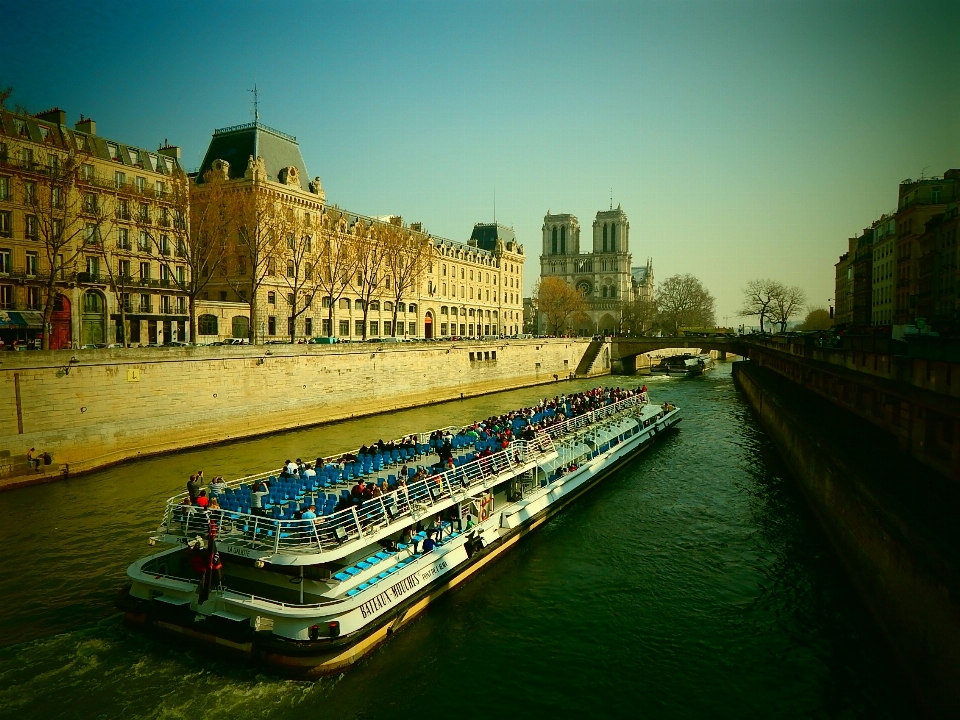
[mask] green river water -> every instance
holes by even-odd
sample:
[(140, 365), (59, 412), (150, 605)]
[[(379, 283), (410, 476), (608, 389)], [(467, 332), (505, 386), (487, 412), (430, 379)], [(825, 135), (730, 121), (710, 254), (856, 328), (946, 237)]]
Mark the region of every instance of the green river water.
[[(229, 719), (570, 717), (709, 718), (901, 718), (915, 715), (905, 686), (799, 492), (731, 381), (729, 365), (721, 365), (699, 378), (605, 378), (524, 389), (137, 462), (71, 480), (0, 493), (0, 718), (74, 718)], [(653, 402), (673, 401), (683, 409), (681, 428), (592, 490), (456, 591), (442, 598), (351, 672), (314, 682), (285, 680), (244, 664), (125, 628), (112, 604), (128, 563), (149, 552), (145, 539), (160, 521), (162, 504), (195, 470), (232, 477), (277, 466), (287, 457), (311, 458), (415, 431), (470, 421), (531, 403), (539, 397), (605, 384), (648, 383)]]

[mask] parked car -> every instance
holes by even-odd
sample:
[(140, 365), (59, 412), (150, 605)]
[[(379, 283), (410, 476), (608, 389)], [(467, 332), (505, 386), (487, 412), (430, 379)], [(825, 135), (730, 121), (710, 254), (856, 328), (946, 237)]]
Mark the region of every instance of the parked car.
[(222, 345), (249, 345), (249, 341), (248, 338), (226, 338), (222, 343)]
[(172, 340), (174, 341), (168, 341), (164, 343), (164, 347), (192, 347), (193, 345), (192, 343), (185, 341)]
[(335, 344), (340, 341), (335, 337), (313, 337), (309, 339), (308, 344)]

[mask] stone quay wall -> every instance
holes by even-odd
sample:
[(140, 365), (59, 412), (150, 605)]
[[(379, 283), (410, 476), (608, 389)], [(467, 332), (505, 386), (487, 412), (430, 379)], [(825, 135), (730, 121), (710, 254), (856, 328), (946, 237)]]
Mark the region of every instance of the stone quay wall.
[[(241, 346), (0, 353), (0, 487), (85, 472), (124, 460), (198, 446), (548, 382), (573, 374), (590, 343), (573, 339), (377, 344)], [(29, 472), (25, 453), (32, 447), (53, 457), (40, 475)], [(609, 374), (609, 362), (596, 361), (589, 374)]]
[[(937, 517), (935, 483), (919, 485), (924, 469), (908, 458), (898, 460), (892, 442), (885, 446), (875, 440), (882, 432), (845, 413), (832, 423), (826, 416), (834, 410), (810, 391), (784, 383), (781, 375), (751, 362), (734, 364), (734, 379), (798, 483), (863, 601), (912, 685), (924, 714), (933, 717), (955, 717), (960, 704), (960, 574), (950, 518)], [(862, 422), (864, 433), (839, 439), (836, 425), (852, 427)], [(909, 502), (911, 494), (921, 495), (916, 505)], [(898, 482), (910, 485), (897, 491)]]

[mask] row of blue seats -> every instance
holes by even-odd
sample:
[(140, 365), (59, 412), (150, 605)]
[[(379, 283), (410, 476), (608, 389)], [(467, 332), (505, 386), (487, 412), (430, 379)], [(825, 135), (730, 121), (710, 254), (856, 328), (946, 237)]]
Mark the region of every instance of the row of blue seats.
[[(371, 587), (422, 556), (422, 551), (409, 555), (356, 587), (348, 591), (347, 595), (351, 597)], [(342, 582), (350, 580), (354, 576), (380, 562), (396, 555), (395, 552), (383, 551), (353, 566), (335, 574), (334, 578)], [(460, 535), (460, 531), (454, 531), (436, 543), (440, 545)], [(420, 531), (413, 539), (415, 544), (421, 543), (427, 536), (426, 532)], [(441, 534), (450, 527), (450, 522), (443, 522)], [(399, 550), (406, 550), (410, 546), (403, 544), (397, 544)]]

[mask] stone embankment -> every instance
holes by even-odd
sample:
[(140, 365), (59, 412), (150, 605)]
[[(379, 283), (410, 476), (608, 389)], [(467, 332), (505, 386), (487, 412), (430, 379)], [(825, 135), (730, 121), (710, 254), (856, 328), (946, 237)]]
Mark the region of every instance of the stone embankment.
[(960, 547), (957, 543), (955, 513), (960, 498), (957, 485), (899, 450), (884, 430), (802, 387), (784, 381), (783, 375), (749, 361), (734, 364), (734, 379), (787, 464), (847, 570), (864, 603), (888, 641), (926, 712), (935, 717), (956, 717), (960, 703)]
[[(388, 346), (369, 343), (338, 345), (286, 345), (5, 353), (0, 356), (0, 488), (85, 472), (128, 459), (542, 383), (566, 378), (575, 371), (590, 343), (574, 339), (415, 343)], [(38, 474), (28, 472), (26, 453), (31, 447), (51, 455), (52, 462)], [(590, 375), (609, 373), (609, 348), (592, 365)]]

